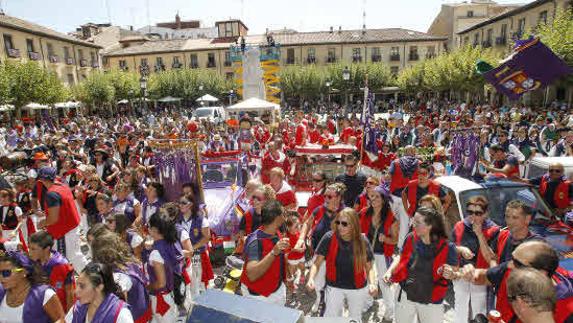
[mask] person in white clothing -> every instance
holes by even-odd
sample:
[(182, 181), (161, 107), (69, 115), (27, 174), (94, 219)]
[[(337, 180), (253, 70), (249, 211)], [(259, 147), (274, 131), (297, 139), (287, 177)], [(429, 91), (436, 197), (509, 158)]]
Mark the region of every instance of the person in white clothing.
[(67, 314), (65, 318), (65, 323), (82, 323), (87, 322), (96, 323), (100, 322), (133, 323), (133, 318), (126, 302), (120, 298), (121, 294), (118, 286), (114, 280), (111, 268), (104, 264), (92, 262), (86, 266), (80, 275), (77, 279), (76, 292), (77, 301)]

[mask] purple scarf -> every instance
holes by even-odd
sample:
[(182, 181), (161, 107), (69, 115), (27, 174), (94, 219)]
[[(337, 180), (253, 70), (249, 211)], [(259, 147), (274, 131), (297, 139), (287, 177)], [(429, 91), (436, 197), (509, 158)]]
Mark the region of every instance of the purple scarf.
[(418, 161), (416, 157), (412, 156), (404, 156), (399, 159), (399, 162), (400, 168), (405, 178), (411, 178), (418, 166)]
[[(118, 315), (122, 308), (128, 305), (123, 301), (113, 294), (108, 294), (100, 305), (97, 309), (91, 322), (94, 323), (111, 323), (116, 322)], [(73, 313), (73, 318), (72, 323), (85, 323), (87, 314), (89, 304), (80, 304), (78, 300), (74, 306)]]

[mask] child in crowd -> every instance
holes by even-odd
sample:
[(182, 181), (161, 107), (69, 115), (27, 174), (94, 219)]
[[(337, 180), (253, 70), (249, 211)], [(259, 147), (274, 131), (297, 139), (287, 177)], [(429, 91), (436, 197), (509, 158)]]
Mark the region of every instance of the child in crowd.
[[(290, 242), (290, 248), (287, 256), (288, 264), (288, 276), (287, 280), (290, 285), (297, 286), (296, 278), (297, 274), (299, 275), (298, 284), (305, 285), (305, 269), (304, 264), (305, 258), (304, 247), (295, 250), (295, 245), (299, 239), (301, 226), (297, 211), (289, 211), (287, 214), (286, 228), (287, 226), (287, 236)], [(298, 273), (299, 269), (301, 273)]]

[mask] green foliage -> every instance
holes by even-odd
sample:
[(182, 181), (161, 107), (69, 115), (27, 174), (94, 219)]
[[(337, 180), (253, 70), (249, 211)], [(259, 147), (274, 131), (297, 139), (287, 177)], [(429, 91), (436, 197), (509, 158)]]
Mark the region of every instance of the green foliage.
[(8, 61), (0, 66), (0, 101), (13, 104), (17, 110), (17, 115), (20, 115), (22, 107), (31, 102), (43, 104), (52, 104), (63, 101), (68, 98), (69, 93), (59, 79), (55, 73), (48, 71), (40, 66), (37, 62), (30, 61), (25, 63), (12, 61)]
[[(168, 96), (183, 98), (185, 100), (194, 100), (207, 93), (220, 98), (233, 89), (234, 84), (223, 77), (218, 73), (210, 70), (190, 69), (175, 69), (166, 71), (155, 73), (150, 76), (148, 88), (151, 97), (157, 99)], [(204, 87), (200, 91), (200, 86)]]
[[(373, 91), (379, 90), (384, 87), (393, 85), (395, 81), (388, 67), (382, 63), (367, 63), (363, 64), (351, 64), (347, 66), (340, 64), (334, 64), (326, 66), (307, 65), (305, 66), (291, 66), (281, 69), (279, 74), (281, 90), (287, 98), (297, 98), (301, 100), (316, 100), (322, 95), (327, 95), (329, 90), (337, 90), (342, 92), (355, 93), (361, 92), (367, 74), (369, 87)], [(343, 70), (348, 67), (350, 74), (350, 80), (346, 81), (342, 78)], [(325, 85), (327, 81), (331, 83), (330, 88)]]
[(401, 71), (397, 79), (397, 83), (400, 88), (406, 92), (411, 94), (423, 91), (435, 91), (474, 92), (484, 88), (485, 81), (482, 76), (478, 74), (475, 67), (476, 63), (480, 59), (494, 66), (498, 59), (496, 53), (489, 49), (485, 50), (480, 47), (476, 47), (466, 46), (455, 51), (442, 54), (433, 59), (420, 62), (412, 66)]
[(79, 100), (92, 105), (99, 106), (113, 103), (115, 96), (115, 90), (107, 74), (101, 73), (93, 73), (73, 90), (75, 97)]

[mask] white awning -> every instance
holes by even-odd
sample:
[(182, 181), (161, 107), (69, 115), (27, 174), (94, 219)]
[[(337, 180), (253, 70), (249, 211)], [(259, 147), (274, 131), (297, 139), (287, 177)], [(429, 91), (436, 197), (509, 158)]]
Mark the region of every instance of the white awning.
[(171, 97), (173, 96), (169, 96), (162, 98), (157, 101), (163, 103), (177, 102), (181, 101), (181, 98)]
[(196, 102), (216, 102), (220, 100), (209, 94), (207, 94), (197, 99), (196, 98)]
[(14, 110), (15, 107), (12, 105), (6, 104), (4, 105), (0, 105), (0, 112), (9, 111)]
[(51, 107), (47, 105), (44, 105), (32, 102), (23, 107), (22, 109), (29, 110), (47, 110), (51, 109)]
[(272, 110), (280, 110), (280, 105), (278, 104), (267, 101), (257, 98), (250, 98), (227, 108), (227, 111), (233, 112), (246, 111), (251, 111)]

